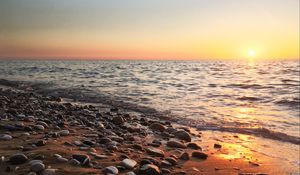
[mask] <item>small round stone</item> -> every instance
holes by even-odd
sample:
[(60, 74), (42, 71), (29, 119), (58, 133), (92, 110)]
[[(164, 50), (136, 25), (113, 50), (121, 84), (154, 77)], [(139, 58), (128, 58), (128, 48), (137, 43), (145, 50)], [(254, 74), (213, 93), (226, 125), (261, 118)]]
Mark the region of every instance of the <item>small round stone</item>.
[(45, 165), (42, 163), (39, 162), (32, 164), (30, 168), (32, 170), (30, 171), (36, 172), (40, 172), (45, 169)]

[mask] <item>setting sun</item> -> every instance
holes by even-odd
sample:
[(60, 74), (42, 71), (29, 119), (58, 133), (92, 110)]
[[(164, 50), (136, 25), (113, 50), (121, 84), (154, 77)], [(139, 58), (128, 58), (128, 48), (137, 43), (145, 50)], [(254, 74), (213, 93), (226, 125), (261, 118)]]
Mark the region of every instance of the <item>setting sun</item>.
[(248, 52), (248, 56), (252, 58), (254, 58), (256, 55), (256, 51), (252, 49), (249, 49)]

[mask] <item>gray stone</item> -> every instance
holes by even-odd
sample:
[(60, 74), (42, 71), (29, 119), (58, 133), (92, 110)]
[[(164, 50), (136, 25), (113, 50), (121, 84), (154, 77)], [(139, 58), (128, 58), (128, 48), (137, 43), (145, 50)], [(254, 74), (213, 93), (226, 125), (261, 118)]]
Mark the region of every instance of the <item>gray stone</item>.
[(0, 137), (0, 141), (8, 141), (12, 139), (12, 136), (11, 136), (7, 134), (1, 134)]
[(56, 169), (46, 169), (42, 171), (40, 175), (55, 175)]
[(61, 136), (65, 136), (69, 135), (70, 132), (67, 130), (62, 130), (57, 133)]
[(146, 148), (146, 150), (148, 154), (160, 157), (164, 157), (164, 152), (162, 150), (155, 148)]
[(30, 168), (32, 170), (30, 171), (36, 172), (40, 172), (45, 169), (45, 165), (43, 163), (37, 162), (35, 163), (33, 163)]
[(106, 174), (118, 174), (119, 173), (118, 169), (114, 166), (109, 166), (105, 168), (104, 167), (103, 172)]
[(133, 169), (137, 164), (138, 163), (134, 160), (130, 159), (124, 159), (123, 161), (122, 159), (121, 165), (128, 169)]
[(43, 125), (35, 125), (34, 127), (38, 130), (44, 130), (45, 129)]

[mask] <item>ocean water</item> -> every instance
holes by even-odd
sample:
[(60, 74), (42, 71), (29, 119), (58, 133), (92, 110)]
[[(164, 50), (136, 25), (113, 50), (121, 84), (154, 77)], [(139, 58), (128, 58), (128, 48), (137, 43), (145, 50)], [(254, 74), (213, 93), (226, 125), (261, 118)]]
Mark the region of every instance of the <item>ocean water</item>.
[(181, 123), (195, 127), (202, 130), (215, 130), (251, 134), (277, 140), (287, 141), (296, 144), (300, 144), (300, 114), (299, 110), (300, 104), (300, 65), (298, 61), (276, 61), (251, 63), (238, 61), (39, 61), (1, 60), (0, 65), (0, 78), (8, 80), (20, 80), (35, 83), (47, 83), (47, 87), (54, 91), (58, 89), (75, 89), (83, 92), (87, 90), (109, 100), (131, 105), (138, 109), (143, 107), (154, 109), (162, 114), (179, 118)]

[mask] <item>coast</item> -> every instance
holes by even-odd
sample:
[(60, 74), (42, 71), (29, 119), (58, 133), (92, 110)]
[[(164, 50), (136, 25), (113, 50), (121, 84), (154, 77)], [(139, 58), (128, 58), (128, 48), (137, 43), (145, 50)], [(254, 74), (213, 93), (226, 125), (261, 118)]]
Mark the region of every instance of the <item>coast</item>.
[(139, 109), (135, 110), (109, 104), (104, 99), (102, 104), (101, 99), (88, 103), (38, 92), (31, 86), (2, 81), (0, 89), (0, 174), (38, 174), (42, 175), (63, 174), (120, 174), (135, 175), (184, 174), (196, 175), (201, 174), (282, 174), (298, 173), (299, 169), (275, 157), (265, 156), (263, 152), (256, 152), (240, 145), (245, 142), (250, 143), (255, 141), (248, 135), (222, 132), (200, 131), (194, 128), (182, 125), (167, 117), (154, 117), (153, 112), (148, 114)]

